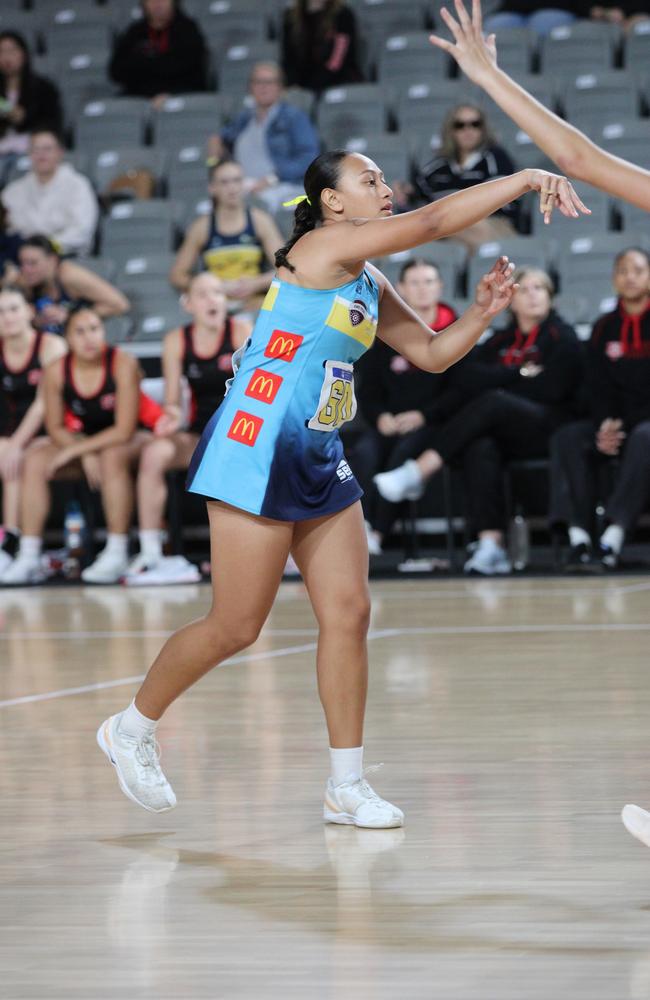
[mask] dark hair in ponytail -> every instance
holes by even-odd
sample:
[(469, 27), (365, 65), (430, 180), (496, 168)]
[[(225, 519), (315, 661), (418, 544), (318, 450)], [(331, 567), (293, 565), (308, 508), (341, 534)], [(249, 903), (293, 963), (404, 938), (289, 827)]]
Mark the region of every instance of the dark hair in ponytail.
[(303, 182), (307, 200), (303, 200), (296, 206), (294, 218), (294, 228), (287, 242), (275, 254), (275, 268), (285, 267), (294, 273), (295, 269), (286, 256), (301, 236), (314, 229), (323, 219), (322, 213), (321, 194), (325, 188), (336, 188), (339, 179), (342, 160), (350, 154), (344, 150), (335, 150), (321, 153), (310, 165), (305, 173)]

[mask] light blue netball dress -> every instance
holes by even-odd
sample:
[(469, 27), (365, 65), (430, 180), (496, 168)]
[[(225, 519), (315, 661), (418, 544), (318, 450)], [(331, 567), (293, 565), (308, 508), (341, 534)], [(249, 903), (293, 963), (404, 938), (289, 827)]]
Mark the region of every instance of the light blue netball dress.
[(363, 493), (344, 457), (338, 428), (356, 414), (352, 364), (372, 345), (377, 329), (379, 294), (378, 285), (366, 269), (356, 280), (330, 290), (307, 289), (275, 279), (270, 286), (249, 341), (233, 358), (234, 376), (223, 401), (207, 424), (191, 462), (186, 486), (190, 491), (274, 520), (295, 521), (331, 514), (353, 504)]

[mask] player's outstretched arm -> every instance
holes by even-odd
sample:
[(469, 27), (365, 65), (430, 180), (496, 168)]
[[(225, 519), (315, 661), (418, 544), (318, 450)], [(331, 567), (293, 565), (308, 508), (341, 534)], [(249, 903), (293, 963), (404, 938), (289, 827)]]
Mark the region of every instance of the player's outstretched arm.
[(432, 43), (452, 56), (466, 75), (486, 92), (566, 174), (650, 211), (650, 172), (610, 154), (595, 144), (576, 128), (563, 120), (541, 104), (497, 66), (496, 40), (494, 34), (484, 38), (480, 0), (472, 0), (471, 18), (461, 0), (454, 0), (457, 20), (444, 7), (440, 14), (453, 35), (453, 42), (431, 35)]

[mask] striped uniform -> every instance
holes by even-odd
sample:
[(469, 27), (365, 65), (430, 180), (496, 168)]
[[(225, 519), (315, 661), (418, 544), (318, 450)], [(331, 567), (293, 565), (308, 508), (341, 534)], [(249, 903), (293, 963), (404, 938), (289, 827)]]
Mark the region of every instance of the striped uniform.
[(275, 279), (270, 287), (249, 341), (233, 358), (235, 374), (223, 402), (208, 423), (194, 455), (188, 474), (188, 490), (259, 515), (285, 521), (296, 521), (331, 514), (355, 502), (363, 494), (344, 457), (338, 428), (356, 414), (352, 364), (372, 345), (377, 327), (379, 295), (377, 282), (365, 269), (359, 277), (338, 288), (326, 290), (307, 289)]

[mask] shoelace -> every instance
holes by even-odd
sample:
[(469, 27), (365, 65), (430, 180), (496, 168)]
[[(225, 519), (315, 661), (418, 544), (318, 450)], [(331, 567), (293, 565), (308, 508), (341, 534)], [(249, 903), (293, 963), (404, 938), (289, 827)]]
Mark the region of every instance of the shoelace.
[(377, 771), (383, 767), (383, 762), (373, 765), (371, 765), (364, 769), (361, 776), (355, 784), (358, 784), (360, 790), (364, 796), (369, 801), (374, 801), (379, 802), (383, 801), (379, 795), (374, 790), (365, 779), (366, 775)]
[(151, 767), (156, 774), (160, 771), (159, 762), (161, 754), (161, 750), (160, 746), (153, 736), (145, 736), (142, 740), (138, 741), (135, 751), (136, 759), (141, 766), (146, 768)]

